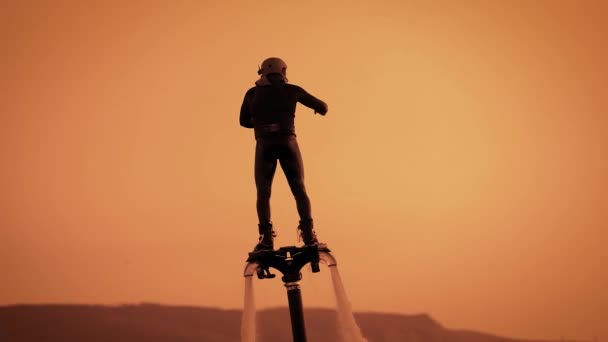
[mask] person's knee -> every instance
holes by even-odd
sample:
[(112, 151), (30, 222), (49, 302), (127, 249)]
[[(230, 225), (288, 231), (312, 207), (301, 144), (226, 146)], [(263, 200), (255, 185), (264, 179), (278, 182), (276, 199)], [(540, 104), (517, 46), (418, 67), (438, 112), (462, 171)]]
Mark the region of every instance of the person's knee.
[(260, 200), (266, 200), (270, 199), (271, 195), (271, 190), (269, 187), (266, 187), (262, 188), (258, 188), (257, 193), (257, 198)]
[(306, 194), (306, 190), (303, 182), (293, 182), (291, 185), (291, 190), (294, 196), (297, 197), (302, 197), (307, 196)]

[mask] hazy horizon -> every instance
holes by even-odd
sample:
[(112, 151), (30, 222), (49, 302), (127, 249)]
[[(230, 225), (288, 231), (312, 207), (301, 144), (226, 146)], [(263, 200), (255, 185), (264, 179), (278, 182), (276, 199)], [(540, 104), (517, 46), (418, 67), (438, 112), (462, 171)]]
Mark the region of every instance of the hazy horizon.
[[(307, 188), (319, 237), (334, 251), (354, 312), (427, 313), (448, 326), (468, 328), (516, 338), (599, 340), (608, 339), (608, 229), (608, 132), (607, 3), (602, 1), (361, 1), (356, 3), (197, 1), (164, 2), (36, 1), (6, 3), (0, 12), (4, 90), (0, 107), (0, 303), (103, 303), (148, 302), (242, 308), (244, 262), (258, 238), (253, 175), (253, 132), (238, 126), (238, 116), (243, 96), (257, 78), (257, 66), (265, 57), (278, 56), (288, 62), (288, 79), (328, 103), (330, 112), (324, 118), (299, 105), (296, 115), (296, 130), (304, 161)], [(297, 244), (295, 203), (281, 171), (277, 169), (271, 201), (278, 246)], [(305, 269), (302, 285), (305, 306), (333, 307), (330, 272), (314, 274)], [(280, 280), (256, 282), (256, 303), (259, 309), (286, 305), (285, 289)]]

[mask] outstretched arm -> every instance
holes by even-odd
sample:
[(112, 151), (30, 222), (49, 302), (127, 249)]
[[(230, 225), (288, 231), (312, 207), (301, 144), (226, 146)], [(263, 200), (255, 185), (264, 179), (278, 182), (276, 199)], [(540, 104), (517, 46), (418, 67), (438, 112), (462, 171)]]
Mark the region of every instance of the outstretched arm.
[(303, 89), (301, 87), (298, 97), (298, 101), (304, 105), (312, 109), (317, 113), (324, 115), (328, 112), (328, 107), (326, 103), (310, 94)]
[(253, 121), (253, 117), (251, 111), (250, 113), (249, 104), (249, 97), (250, 91), (248, 91), (245, 96), (241, 107), (240, 114), (240, 124), (242, 127), (249, 128), (254, 128)]

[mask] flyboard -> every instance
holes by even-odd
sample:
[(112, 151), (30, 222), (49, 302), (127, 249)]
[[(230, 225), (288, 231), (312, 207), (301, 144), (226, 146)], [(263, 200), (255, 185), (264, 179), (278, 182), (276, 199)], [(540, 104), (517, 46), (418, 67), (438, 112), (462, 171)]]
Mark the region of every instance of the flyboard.
[(321, 243), (314, 245), (297, 247), (293, 246), (280, 247), (278, 250), (264, 250), (249, 253), (244, 271), (244, 277), (252, 277), (257, 274), (258, 279), (272, 279), (277, 276), (270, 271), (271, 267), (283, 274), (282, 279), (287, 290), (289, 307), (291, 319), (293, 340), (295, 342), (306, 342), (306, 336), (300, 286), (300, 281), (302, 277), (301, 269), (306, 265), (310, 263), (313, 274), (320, 272), (320, 263), (324, 263), (329, 267), (333, 267), (337, 266), (337, 261), (325, 243)]

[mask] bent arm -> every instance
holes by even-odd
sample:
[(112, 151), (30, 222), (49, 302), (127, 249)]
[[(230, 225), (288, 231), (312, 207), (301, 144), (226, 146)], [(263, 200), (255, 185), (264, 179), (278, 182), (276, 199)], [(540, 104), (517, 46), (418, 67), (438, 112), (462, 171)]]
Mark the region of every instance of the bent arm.
[(328, 112), (328, 105), (324, 102), (305, 91), (305, 90), (301, 88), (298, 97), (298, 101), (307, 107), (313, 109), (317, 113), (324, 115)]
[(250, 92), (247, 92), (247, 93), (244, 98), (241, 108), (240, 113), (240, 124), (242, 127), (249, 128), (254, 128), (253, 121), (253, 117), (251, 111), (250, 113), (249, 100), (249, 96), (248, 96)]

